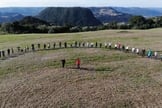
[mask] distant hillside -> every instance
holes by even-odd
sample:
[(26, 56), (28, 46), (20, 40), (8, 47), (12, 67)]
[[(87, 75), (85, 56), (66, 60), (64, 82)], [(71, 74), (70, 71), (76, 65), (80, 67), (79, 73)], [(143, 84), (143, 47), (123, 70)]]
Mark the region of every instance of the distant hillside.
[(25, 17), (21, 20), (18, 22), (22, 25), (31, 25), (35, 26), (44, 25), (49, 25), (49, 23), (47, 23), (47, 22), (34, 17), (28, 16), (26, 17)]
[(20, 20), (23, 18), (24, 18), (24, 16), (18, 13), (0, 13), (0, 23), (12, 22)]
[(38, 14), (38, 13), (44, 9), (44, 7), (6, 7), (4, 8), (0, 8), (0, 13), (17, 13), (21, 14), (25, 16), (34, 16)]
[(90, 8), (96, 18), (98, 19), (103, 23), (107, 23), (115, 21), (116, 22), (128, 22), (129, 20), (132, 16), (132, 15), (119, 12), (112, 8), (108, 7), (92, 7)]
[(50, 7), (48, 8), (47, 8), (40, 12), (37, 16), (39, 18), (55, 25), (66, 25), (66, 24), (74, 26), (94, 26), (101, 25), (101, 22), (95, 18), (93, 14), (89, 9), (85, 8), (76, 7), (70, 8), (54, 7)]
[(162, 8), (142, 8), (132, 7), (128, 8), (122, 7), (112, 7), (118, 11), (130, 14), (135, 15), (141, 15), (145, 17), (151, 17), (158, 16), (162, 16)]

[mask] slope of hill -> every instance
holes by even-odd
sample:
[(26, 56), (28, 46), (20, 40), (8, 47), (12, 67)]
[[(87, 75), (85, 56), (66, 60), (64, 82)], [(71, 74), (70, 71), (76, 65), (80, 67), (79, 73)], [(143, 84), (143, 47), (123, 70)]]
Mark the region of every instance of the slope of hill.
[(101, 22), (106, 23), (114, 21), (117, 22), (128, 22), (128, 21), (132, 16), (132, 15), (119, 12), (112, 8), (108, 7), (90, 7), (91, 10), (96, 18), (100, 20)]
[(66, 25), (66, 24), (74, 26), (94, 26), (101, 25), (101, 22), (95, 18), (93, 14), (89, 9), (85, 8), (75, 7), (71, 8), (55, 7), (50, 7), (48, 8), (47, 8), (40, 12), (37, 16), (39, 18), (46, 21), (51, 23), (55, 25)]
[(0, 13), (0, 23), (3, 23), (16, 21), (21, 20), (24, 16), (18, 13)]
[(18, 22), (22, 25), (31, 25), (35, 26), (42, 25), (49, 25), (49, 23), (47, 23), (47, 22), (34, 17), (28, 16), (26, 17), (25, 17), (21, 20)]
[(158, 8), (144, 8), (132, 7), (128, 8), (124, 7), (112, 7), (118, 11), (130, 14), (135, 15), (141, 15), (145, 17), (151, 17), (158, 16), (162, 16), (162, 9)]

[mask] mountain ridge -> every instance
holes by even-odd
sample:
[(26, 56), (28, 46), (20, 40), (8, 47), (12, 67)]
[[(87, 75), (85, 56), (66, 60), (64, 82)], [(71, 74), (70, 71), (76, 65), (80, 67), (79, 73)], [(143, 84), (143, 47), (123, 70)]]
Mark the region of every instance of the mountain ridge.
[(89, 10), (90, 8), (96, 18), (98, 19), (103, 23), (118, 22), (125, 22), (125, 23), (129, 21), (129, 20), (132, 16), (132, 15), (120, 12), (110, 7), (90, 7)]
[(75, 7), (49, 7), (45, 9), (40, 12), (36, 17), (42, 20), (46, 21), (55, 25), (63, 26), (64, 25), (81, 26), (95, 26), (102, 25), (102, 23), (94, 17), (93, 13), (87, 8)]

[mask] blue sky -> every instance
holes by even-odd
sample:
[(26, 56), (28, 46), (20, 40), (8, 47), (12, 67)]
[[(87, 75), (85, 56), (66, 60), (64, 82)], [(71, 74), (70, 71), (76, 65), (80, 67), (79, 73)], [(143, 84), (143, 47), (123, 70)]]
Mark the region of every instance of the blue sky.
[(44, 7), (48, 6), (61, 7), (70, 7), (79, 6), (83, 7), (96, 6), (109, 6), (132, 7), (162, 7), (162, 0), (0, 0), (0, 7), (38, 7), (42, 6)]

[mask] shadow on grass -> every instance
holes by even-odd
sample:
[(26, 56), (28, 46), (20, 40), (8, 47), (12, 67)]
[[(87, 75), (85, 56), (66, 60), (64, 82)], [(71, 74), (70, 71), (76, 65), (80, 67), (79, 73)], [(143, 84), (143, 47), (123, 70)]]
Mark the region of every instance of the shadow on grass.
[(93, 68), (89, 68), (81, 67), (80, 68), (74, 67), (68, 67), (68, 69), (75, 69), (82, 70), (91, 71), (95, 71), (97, 70)]

